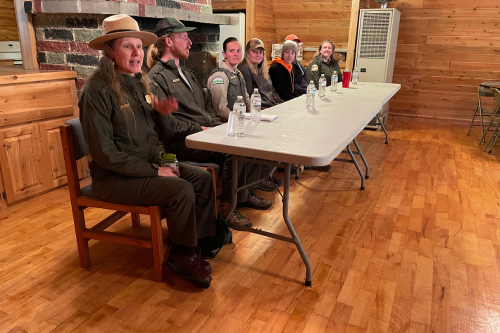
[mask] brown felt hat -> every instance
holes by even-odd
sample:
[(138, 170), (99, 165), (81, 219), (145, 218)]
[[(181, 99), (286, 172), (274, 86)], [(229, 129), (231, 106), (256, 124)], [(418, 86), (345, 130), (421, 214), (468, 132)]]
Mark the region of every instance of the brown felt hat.
[(98, 50), (104, 49), (104, 43), (117, 38), (132, 37), (140, 38), (143, 43), (143, 47), (146, 47), (152, 44), (157, 40), (157, 36), (153, 33), (140, 31), (138, 24), (133, 18), (125, 14), (119, 14), (108, 17), (103, 20), (102, 26), (103, 36), (96, 38), (89, 42), (89, 47)]

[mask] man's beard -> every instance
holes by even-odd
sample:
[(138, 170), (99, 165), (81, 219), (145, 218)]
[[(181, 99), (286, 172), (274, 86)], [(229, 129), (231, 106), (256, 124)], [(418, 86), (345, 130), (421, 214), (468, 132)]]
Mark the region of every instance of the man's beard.
[(174, 46), (171, 51), (172, 55), (176, 58), (183, 60), (184, 60), (188, 59), (189, 55), (189, 51), (183, 50), (182, 50), (174, 44)]

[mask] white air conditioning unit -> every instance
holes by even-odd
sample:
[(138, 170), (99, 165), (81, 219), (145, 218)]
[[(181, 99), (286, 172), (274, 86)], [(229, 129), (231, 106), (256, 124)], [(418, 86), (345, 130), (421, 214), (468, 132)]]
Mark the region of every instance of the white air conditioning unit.
[[(355, 65), (358, 69), (360, 82), (371, 82), (392, 83), (393, 74), (399, 27), (400, 17), (400, 13), (397, 9), (392, 8), (388, 9), (364, 9), (360, 10), (358, 25), (358, 31), (356, 47)], [(387, 122), (389, 103), (386, 103), (381, 110), (381, 118), (385, 125)], [(378, 129), (374, 120), (367, 127), (374, 127)]]

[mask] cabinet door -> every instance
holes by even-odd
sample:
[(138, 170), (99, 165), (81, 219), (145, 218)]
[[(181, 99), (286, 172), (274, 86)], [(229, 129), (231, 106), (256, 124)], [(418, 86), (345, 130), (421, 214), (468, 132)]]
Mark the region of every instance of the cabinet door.
[(2, 167), (2, 175), (8, 204), (48, 189), (48, 185), (46, 182), (46, 176), (42, 161), (42, 151), (40, 141), (40, 134), (38, 123), (16, 127), (0, 131), (0, 163)]
[[(69, 118), (61, 119), (39, 123), (40, 129), (43, 155), (47, 170), (46, 173), (47, 177), (47, 181), (50, 185), (50, 188), (59, 186), (67, 183), (67, 176), (64, 159), (63, 150), (59, 128), (59, 126), (64, 124)], [(88, 176), (88, 165), (87, 160), (85, 157), (77, 162), (78, 171), (80, 179)]]

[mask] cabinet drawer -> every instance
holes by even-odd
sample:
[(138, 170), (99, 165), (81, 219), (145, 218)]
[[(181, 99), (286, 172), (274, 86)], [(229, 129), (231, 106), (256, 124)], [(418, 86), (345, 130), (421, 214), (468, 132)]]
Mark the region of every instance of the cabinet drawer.
[(5, 126), (25, 123), (29, 120), (30, 122), (49, 118), (53, 118), (77, 114), (75, 86), (74, 80), (68, 79), (66, 80), (51, 81), (6, 85), (2, 86), (0, 90), (0, 126)]

